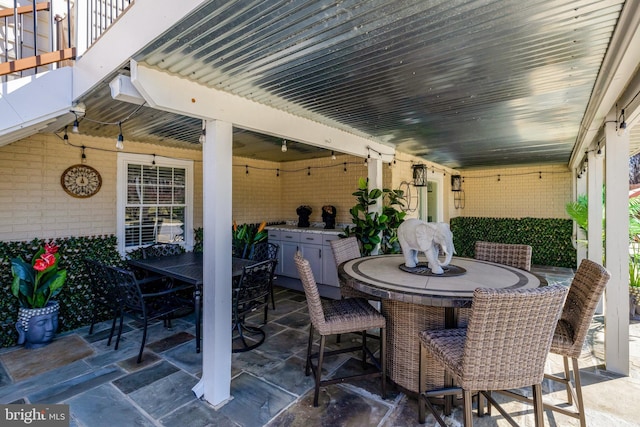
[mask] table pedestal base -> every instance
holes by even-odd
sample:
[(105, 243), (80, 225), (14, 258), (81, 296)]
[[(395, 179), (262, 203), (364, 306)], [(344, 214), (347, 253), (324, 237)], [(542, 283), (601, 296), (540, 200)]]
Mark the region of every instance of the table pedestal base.
[[(381, 303), (381, 310), (387, 321), (387, 372), (389, 378), (402, 388), (416, 395), (418, 394), (420, 347), (418, 333), (426, 329), (443, 329), (447, 327), (466, 326), (469, 308), (458, 309), (438, 307), (434, 307), (383, 299)], [(427, 354), (427, 380), (426, 389), (442, 387), (444, 383), (444, 368), (431, 356)]]

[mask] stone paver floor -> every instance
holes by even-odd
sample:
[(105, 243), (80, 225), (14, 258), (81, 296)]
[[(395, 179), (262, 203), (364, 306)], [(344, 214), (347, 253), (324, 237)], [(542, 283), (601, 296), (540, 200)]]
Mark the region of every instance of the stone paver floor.
[[(319, 408), (312, 407), (313, 380), (304, 376), (305, 347), (308, 334), (308, 316), (304, 294), (278, 287), (275, 311), (270, 311), (265, 344), (252, 351), (232, 355), (232, 400), (218, 410), (196, 398), (191, 389), (199, 380), (202, 370), (202, 355), (195, 353), (193, 318), (174, 319), (171, 330), (159, 323), (151, 326), (143, 363), (138, 365), (135, 361), (141, 336), (140, 325), (133, 321), (128, 322), (118, 351), (107, 346), (108, 322), (99, 325), (91, 336), (86, 327), (57, 336), (60, 346), (73, 345), (75, 349), (64, 357), (43, 356), (38, 353), (27, 354), (20, 348), (1, 349), (0, 354), (0, 403), (65, 403), (70, 405), (71, 426), (83, 427), (120, 426), (369, 426), (417, 426), (417, 402), (392, 387), (386, 399), (379, 397), (379, 382), (370, 380), (329, 386), (321, 389)], [(588, 426), (636, 426), (638, 415), (636, 396), (640, 395), (640, 323), (633, 321), (630, 330), (631, 376), (621, 377), (604, 371), (602, 367), (603, 316), (596, 316), (581, 362)], [(530, 406), (497, 396), (520, 425), (533, 426), (533, 416)], [(360, 369), (357, 360), (345, 355), (326, 362), (327, 371), (341, 373)], [(571, 272), (563, 269), (537, 269), (551, 283), (569, 283)], [(545, 411), (546, 426), (578, 426), (576, 419)], [(475, 426), (501, 426), (509, 424), (495, 411), (492, 417), (474, 418)], [(36, 358), (51, 367), (47, 372), (31, 375), (23, 369)], [(545, 400), (561, 397), (560, 387), (544, 383)], [(560, 372), (561, 360), (550, 355), (547, 368), (548, 372)], [(461, 412), (457, 407), (447, 421), (450, 426), (461, 426)], [(358, 339), (356, 335), (343, 336), (343, 345)], [(434, 418), (428, 417), (426, 426), (435, 426)]]

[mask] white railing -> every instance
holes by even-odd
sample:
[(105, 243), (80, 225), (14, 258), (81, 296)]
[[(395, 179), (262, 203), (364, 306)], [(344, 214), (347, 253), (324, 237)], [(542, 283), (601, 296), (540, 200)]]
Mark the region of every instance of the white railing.
[(49, 2), (32, 0), (0, 0), (0, 74), (3, 82), (49, 70), (64, 65), (69, 65), (65, 61), (83, 53), (105, 32), (132, 3), (132, 0), (50, 0)]

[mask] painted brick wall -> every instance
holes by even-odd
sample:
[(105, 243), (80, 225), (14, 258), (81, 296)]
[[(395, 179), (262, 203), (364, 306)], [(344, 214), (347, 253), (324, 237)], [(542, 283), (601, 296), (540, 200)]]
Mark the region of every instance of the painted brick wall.
[[(72, 144), (86, 146), (87, 165), (98, 170), (102, 178), (102, 187), (95, 196), (85, 199), (74, 198), (65, 193), (60, 184), (60, 176), (68, 166), (80, 163), (81, 149), (67, 145), (57, 136), (50, 134), (38, 134), (0, 148), (0, 235), (0, 240), (6, 241), (75, 236), (86, 236), (116, 233), (116, 154), (114, 140), (107, 138), (95, 138), (82, 135), (68, 135)], [(202, 222), (202, 172), (200, 151), (157, 146), (125, 141), (126, 152), (155, 154), (161, 156), (195, 160), (194, 216), (194, 224), (199, 227)]]
[(571, 174), (565, 165), (547, 165), (529, 167), (462, 170), (459, 171), (463, 177), (463, 187), (465, 199), (464, 209), (457, 209), (457, 216), (480, 217), (516, 218), (523, 217), (552, 218), (568, 218), (564, 208), (565, 204), (571, 200), (572, 195)]

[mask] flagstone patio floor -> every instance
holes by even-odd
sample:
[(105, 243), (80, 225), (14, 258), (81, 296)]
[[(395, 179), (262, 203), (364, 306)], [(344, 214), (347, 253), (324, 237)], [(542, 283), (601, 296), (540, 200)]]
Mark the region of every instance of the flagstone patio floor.
[[(87, 327), (59, 335), (53, 343), (43, 349), (27, 350), (17, 347), (0, 350), (0, 403), (62, 403), (70, 405), (71, 426), (83, 427), (144, 426), (382, 426), (417, 426), (417, 401), (392, 387), (385, 400), (379, 396), (379, 381), (370, 380), (332, 385), (321, 389), (319, 408), (312, 407), (313, 379), (304, 375), (304, 360), (308, 335), (308, 316), (304, 293), (277, 287), (276, 310), (269, 310), (269, 322), (265, 327), (267, 338), (263, 345), (250, 352), (232, 354), (231, 400), (217, 410), (204, 401), (196, 398), (191, 389), (199, 380), (202, 370), (202, 355), (195, 352), (193, 318), (174, 319), (171, 329), (164, 328), (161, 322), (151, 326), (142, 364), (135, 363), (141, 337), (140, 325), (131, 319), (126, 325), (119, 350), (106, 346), (110, 322), (101, 323), (90, 336)], [(623, 377), (603, 370), (603, 316), (597, 315), (580, 361), (588, 424), (593, 427), (640, 426), (637, 402), (640, 390), (640, 322), (631, 322), (630, 334), (631, 375)], [(501, 396), (496, 397), (521, 425), (534, 425), (531, 407)], [(327, 372), (336, 375), (361, 369), (357, 356), (345, 355), (326, 361)], [(570, 269), (540, 269), (536, 272), (545, 275), (549, 282), (569, 284), (572, 274)], [(545, 410), (546, 426), (578, 426), (577, 420)], [(495, 411), (491, 417), (474, 418), (474, 426), (501, 426), (509, 424)], [(563, 395), (558, 385), (543, 384), (544, 398), (552, 400)], [(546, 372), (561, 372), (561, 360), (550, 354)], [(460, 409), (456, 408), (447, 421), (450, 426), (462, 426)], [(358, 339), (357, 335), (343, 336), (343, 345)], [(426, 426), (435, 426), (434, 417), (428, 416)], [(338, 346), (332, 337), (331, 346)]]

